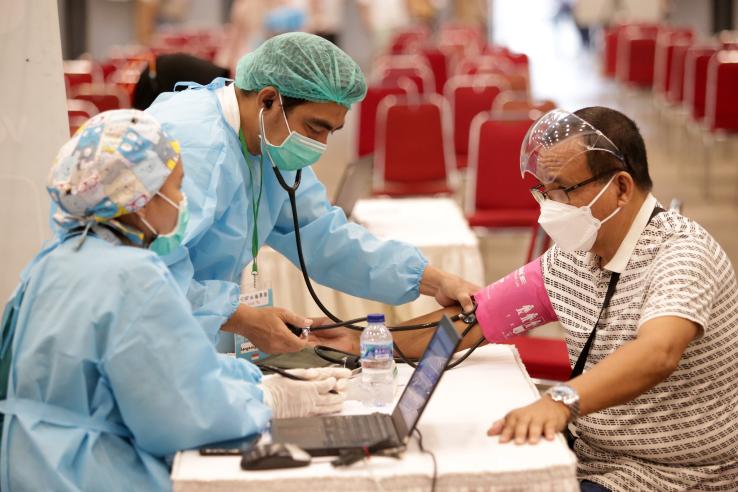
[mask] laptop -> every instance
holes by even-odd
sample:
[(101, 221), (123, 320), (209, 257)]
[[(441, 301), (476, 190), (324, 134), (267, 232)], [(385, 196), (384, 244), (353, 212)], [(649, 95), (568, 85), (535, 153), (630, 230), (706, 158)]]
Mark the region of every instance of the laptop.
[(428, 403), (460, 341), (460, 337), (449, 318), (444, 315), (391, 415), (383, 413), (374, 413), (366, 415), (309, 417), (284, 419), (273, 419), (271, 429), (272, 441), (276, 443), (288, 443), (295, 444), (314, 456), (338, 455), (341, 449), (370, 447), (374, 450), (397, 448), (405, 445), (413, 432), (421, 415)]
[(373, 160), (372, 156), (367, 156), (350, 163), (346, 167), (337, 188), (333, 203), (344, 210), (346, 217), (350, 217), (354, 207), (359, 199), (371, 197), (373, 165)]

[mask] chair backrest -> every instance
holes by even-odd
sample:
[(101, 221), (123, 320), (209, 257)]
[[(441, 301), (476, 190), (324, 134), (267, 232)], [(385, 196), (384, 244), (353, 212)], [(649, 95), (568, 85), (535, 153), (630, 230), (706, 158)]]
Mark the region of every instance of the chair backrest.
[(435, 92), (439, 94), (443, 94), (444, 87), (448, 77), (448, 64), (447, 55), (439, 49), (435, 48), (427, 48), (420, 51), (427, 61), (433, 74), (435, 83)]
[(372, 69), (370, 80), (376, 85), (388, 87), (406, 87), (409, 80), (415, 86), (418, 92), (425, 93), (434, 93), (436, 88), (433, 72), (427, 59), (423, 55), (414, 54), (412, 55), (390, 55), (379, 57), (376, 61)]
[(556, 102), (547, 99), (538, 101), (533, 101), (524, 93), (512, 91), (505, 91), (497, 97), (492, 107), (492, 113), (496, 116), (504, 116), (508, 118), (512, 117), (537, 119), (544, 114), (557, 108)]
[(95, 105), (100, 112), (117, 109), (130, 108), (130, 99), (127, 93), (114, 84), (83, 84), (72, 89), (72, 98), (88, 101)]
[(416, 27), (404, 29), (394, 34), (389, 44), (389, 51), (393, 54), (403, 54), (415, 51), (426, 42), (429, 36), (429, 30), (423, 27)]
[(677, 46), (687, 46), (691, 44), (693, 37), (693, 31), (690, 29), (663, 29), (658, 35), (656, 40), (655, 57), (653, 90), (656, 94), (662, 97), (666, 97), (674, 81), (672, 77), (672, 69), (674, 61), (674, 53)]
[(449, 101), (453, 122), (452, 130), (453, 134), (454, 150), (457, 155), (468, 155), (469, 133), (471, 123), (475, 116), (481, 112), (489, 111), (498, 96), (509, 87), (505, 80), (495, 76), (478, 75), (476, 76), (456, 76), (449, 79), (444, 90), (445, 98)]
[(610, 78), (615, 78), (618, 53), (618, 42), (619, 32), (623, 29), (623, 25), (615, 25), (605, 29), (604, 36), (603, 58), (602, 65), (602, 71), (604, 76)]
[(75, 99), (67, 99), (67, 105), (68, 117), (83, 117), (87, 120), (99, 112), (96, 106), (87, 100)]
[(466, 206), (468, 215), (480, 210), (505, 209), (514, 209), (534, 210), (539, 207), (529, 192), (529, 187), (535, 185), (535, 180), (528, 176), (521, 178), (519, 161), (522, 142), (528, 130), (535, 120), (528, 118), (520, 118), (512, 119), (497, 117), (488, 112), (477, 115), (473, 121), (470, 137), (470, 147), (469, 172), (466, 191)]
[(738, 132), (738, 50), (720, 50), (710, 58), (708, 66), (707, 87), (705, 109), (705, 123), (710, 131)]
[(102, 83), (104, 80), (104, 74), (100, 65), (91, 60), (83, 59), (77, 59), (73, 60), (63, 60), (64, 80), (68, 98), (78, 86), (83, 84)]
[(374, 153), (377, 118), (377, 112), (379, 104), (385, 97), (393, 95), (406, 95), (407, 93), (405, 89), (401, 87), (391, 87), (369, 86), (365, 97), (358, 106), (357, 145), (357, 157), (362, 157)]
[(692, 44), (676, 44), (672, 53), (672, 59), (670, 81), (669, 88), (666, 95), (667, 100), (672, 103), (677, 104), (682, 103), (684, 96), (685, 63), (687, 51)]
[(653, 86), (657, 29), (653, 31), (637, 26), (630, 26), (619, 32), (616, 71), (616, 77), (620, 82), (639, 87), (649, 87)]
[(375, 184), (382, 188), (387, 182), (406, 183), (440, 181), (448, 181), (454, 172), (454, 158), (450, 143), (450, 120), (448, 104), (441, 96), (431, 94), (421, 98), (392, 96), (387, 96), (380, 102), (377, 117), (377, 130), (375, 160)]
[(707, 78), (708, 66), (710, 59), (717, 50), (714, 46), (703, 46), (694, 46), (688, 49), (685, 60), (684, 93), (684, 100), (686, 105), (689, 110), (691, 117), (694, 121), (700, 121), (704, 118), (707, 82)]

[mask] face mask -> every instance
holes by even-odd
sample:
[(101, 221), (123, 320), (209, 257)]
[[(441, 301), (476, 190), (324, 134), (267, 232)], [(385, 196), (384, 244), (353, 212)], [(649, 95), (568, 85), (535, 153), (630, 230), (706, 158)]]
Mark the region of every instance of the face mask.
[(187, 226), (189, 218), (188, 204), (186, 195), (182, 192), (182, 200), (179, 205), (161, 193), (157, 192), (157, 194), (174, 207), (178, 209), (178, 215), (177, 222), (172, 231), (166, 234), (160, 234), (142, 217), (140, 217), (144, 225), (157, 237), (149, 244), (148, 248), (161, 256), (166, 256), (176, 249), (182, 242)]
[(265, 134), (263, 116), (263, 107), (259, 114), (261, 135), (264, 148), (261, 152), (266, 152), (275, 167), (281, 170), (288, 171), (295, 171), (314, 164), (322, 155), (325, 151), (327, 147), (325, 144), (309, 138), (297, 132), (290, 129), (282, 104), (281, 95), (280, 96), (280, 104), (283, 116), (288, 128), (289, 133), (285, 140), (279, 146), (271, 144)]
[(542, 202), (541, 211), (538, 222), (555, 243), (563, 250), (568, 252), (581, 251), (590, 251), (597, 237), (597, 233), (601, 226), (621, 210), (618, 208), (607, 217), (600, 221), (591, 214), (591, 207), (602, 195), (609, 186), (615, 177), (614, 175), (589, 204), (581, 207), (565, 204), (548, 199)]

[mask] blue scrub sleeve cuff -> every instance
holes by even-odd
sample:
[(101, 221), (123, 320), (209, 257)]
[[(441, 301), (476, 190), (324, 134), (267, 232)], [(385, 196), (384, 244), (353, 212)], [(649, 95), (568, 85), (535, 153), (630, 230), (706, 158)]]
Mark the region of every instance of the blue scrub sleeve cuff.
[(414, 286), (411, 290), (409, 294), (412, 298), (407, 302), (416, 300), (420, 295), (420, 286), (424, 273), (426, 269), (429, 265), (429, 261), (423, 254), (418, 251), (419, 259), (419, 263), (416, 267), (411, 267), (411, 271), (416, 277), (416, 281)]

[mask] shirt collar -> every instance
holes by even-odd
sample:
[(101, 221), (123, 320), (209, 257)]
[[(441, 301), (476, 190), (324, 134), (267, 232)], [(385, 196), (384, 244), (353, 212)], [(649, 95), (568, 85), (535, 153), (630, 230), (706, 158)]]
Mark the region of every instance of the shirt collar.
[(218, 98), (224, 117), (226, 121), (236, 134), (238, 134), (240, 130), (240, 114), (235, 89), (235, 84), (233, 83), (218, 89), (215, 92)]
[(615, 254), (609, 262), (603, 268), (616, 273), (623, 273), (642, 233), (649, 222), (652, 213), (654, 208), (657, 204), (657, 200), (653, 195), (649, 193), (636, 216)]

